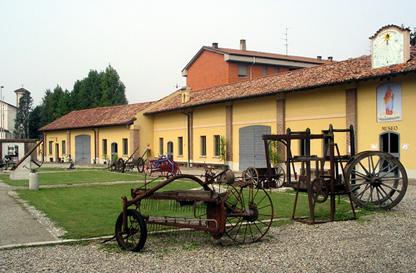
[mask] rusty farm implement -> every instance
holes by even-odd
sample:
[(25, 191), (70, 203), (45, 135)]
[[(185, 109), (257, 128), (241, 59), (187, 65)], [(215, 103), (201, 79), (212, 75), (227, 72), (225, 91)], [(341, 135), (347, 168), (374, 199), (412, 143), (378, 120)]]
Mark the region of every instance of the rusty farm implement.
[(161, 182), (151, 182), (131, 191), (131, 201), (123, 196), (123, 211), (118, 218), (115, 227), (115, 235), (118, 243), (122, 248), (133, 251), (140, 251), (143, 247), (149, 233), (162, 230), (182, 229), (207, 231), (214, 239), (220, 239), (224, 234), (237, 243), (249, 243), (258, 241), (266, 234), (272, 224), (274, 211), (270, 196), (263, 188), (253, 186), (252, 180), (232, 183), (233, 175), (230, 170), (225, 170), (218, 174), (208, 171), (204, 181), (193, 175), (180, 174), (169, 178)]
[[(310, 220), (305, 222), (312, 224), (319, 222), (315, 218), (316, 205), (330, 200), (330, 222), (335, 220), (336, 196), (347, 196), (351, 206), (351, 211), (355, 220), (355, 213), (353, 204), (371, 210), (389, 210), (399, 203), (405, 195), (408, 181), (406, 172), (400, 161), (390, 154), (382, 151), (366, 151), (355, 154), (355, 143), (353, 126), (347, 129), (334, 129), (331, 124), (329, 130), (325, 130), (320, 134), (311, 134), (309, 130), (298, 132), (292, 132), (288, 129), (287, 134), (277, 135), (263, 135), (266, 151), (266, 158), (269, 158), (269, 146), (271, 141), (278, 141), (285, 147), (286, 157), (286, 180), (285, 185), (296, 189), (296, 196), (293, 210), (292, 219), (296, 220), (296, 210), (299, 194), (302, 189), (307, 191), (310, 214)], [(342, 155), (334, 136), (340, 133), (346, 133), (350, 141), (350, 153)], [(322, 147), (322, 156), (311, 155), (311, 141), (319, 141)], [(303, 154), (298, 156), (293, 154), (293, 145), (301, 145)], [(269, 160), (267, 160), (268, 173), (271, 178), (273, 171)]]
[[(336, 206), (336, 197), (343, 197), (349, 204), (355, 220), (355, 205), (372, 210), (389, 210), (401, 201), (407, 189), (407, 174), (401, 163), (390, 154), (378, 151), (367, 151), (355, 154), (354, 133), (353, 127), (346, 129), (334, 129), (331, 127), (320, 134), (313, 134), (308, 130), (301, 132), (293, 132), (288, 129), (287, 134), (275, 135), (263, 135), (267, 168), (258, 168), (250, 167), (243, 172), (241, 179), (236, 179), (232, 171), (224, 170), (217, 174), (206, 167), (205, 174), (200, 178), (193, 175), (174, 173), (175, 164), (167, 163), (166, 170), (158, 164), (169, 161), (165, 158), (160, 158), (150, 163), (144, 164), (144, 172), (150, 165), (150, 172), (157, 171), (161, 174), (137, 188), (131, 190), (131, 199), (123, 197), (123, 209), (116, 222), (115, 229), (115, 236), (119, 245), (126, 250), (139, 251), (143, 248), (148, 236), (162, 232), (193, 230), (205, 231), (215, 239), (219, 239), (225, 235), (237, 243), (249, 243), (256, 242), (263, 238), (270, 228), (274, 218), (274, 206), (270, 194), (263, 188), (270, 187), (290, 186), (295, 189), (292, 219), (312, 224), (335, 220)], [(269, 146), (276, 141), (283, 146), (286, 159), (286, 171), (271, 165)], [(309, 209), (309, 217), (297, 218), (296, 211), (299, 201), (305, 190)], [(316, 207), (329, 200), (330, 204), (329, 220), (323, 220), (315, 215)], [(334, 136), (345, 132), (351, 148), (344, 149), (349, 152), (342, 155)], [(302, 155), (294, 155), (294, 145), (301, 145)], [(311, 149), (311, 142), (319, 142), (320, 148)], [(312, 154), (321, 151), (321, 156)], [(170, 174), (164, 176), (164, 171)]]

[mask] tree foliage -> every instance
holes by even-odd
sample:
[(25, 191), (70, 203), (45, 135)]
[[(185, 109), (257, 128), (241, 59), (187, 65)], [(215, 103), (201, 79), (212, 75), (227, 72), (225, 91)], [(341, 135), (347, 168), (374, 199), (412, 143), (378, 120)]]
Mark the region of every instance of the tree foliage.
[(14, 138), (19, 139), (25, 139), (29, 138), (29, 129), (30, 111), (32, 110), (33, 100), (29, 92), (24, 92), (22, 96), (20, 97), (16, 115), (15, 124), (14, 134)]
[(72, 91), (64, 90), (58, 84), (53, 90), (47, 89), (40, 105), (33, 110), (33, 119), (31, 120), (30, 133), (31, 136), (38, 136), (37, 130), (43, 126), (48, 124), (74, 110), (80, 110), (108, 106), (127, 104), (128, 102), (125, 95), (125, 86), (121, 81), (117, 72), (110, 64), (104, 71), (98, 72), (95, 70), (90, 70), (87, 77), (81, 80), (77, 80), (74, 84)]

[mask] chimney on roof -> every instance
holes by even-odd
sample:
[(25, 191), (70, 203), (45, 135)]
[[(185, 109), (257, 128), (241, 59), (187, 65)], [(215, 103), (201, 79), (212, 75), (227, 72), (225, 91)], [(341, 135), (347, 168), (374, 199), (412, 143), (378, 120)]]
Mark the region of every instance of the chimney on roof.
[(245, 51), (246, 49), (246, 40), (242, 39), (240, 41), (240, 50), (241, 50)]
[(190, 92), (191, 88), (189, 86), (185, 86), (183, 87), (179, 90), (181, 95), (181, 102), (184, 103), (189, 102), (190, 100)]
[(328, 61), (332, 62), (333, 61), (333, 57), (332, 56), (328, 56)]
[(212, 47), (217, 49), (218, 47), (218, 43), (212, 43)]
[(317, 56), (318, 61), (319, 60), (322, 60), (322, 56)]

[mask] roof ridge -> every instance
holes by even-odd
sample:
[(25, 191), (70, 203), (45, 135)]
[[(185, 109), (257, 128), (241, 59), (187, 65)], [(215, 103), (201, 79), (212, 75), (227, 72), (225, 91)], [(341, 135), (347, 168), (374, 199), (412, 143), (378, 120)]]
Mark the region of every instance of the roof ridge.
[(336, 62), (331, 62), (321, 65), (294, 70), (253, 79), (248, 79), (244, 81), (216, 86), (190, 92), (191, 97), (189, 102), (184, 103), (178, 98), (173, 98), (145, 113), (146, 114), (152, 114), (177, 110), (217, 103), (267, 96), (283, 92), (291, 92), (317, 88), (332, 85), (337, 85), (351, 82), (383, 77), (390, 75), (412, 72), (416, 72), (416, 46), (411, 46), (411, 59), (405, 63), (391, 66), (374, 69), (371, 66), (371, 55), (365, 55)]

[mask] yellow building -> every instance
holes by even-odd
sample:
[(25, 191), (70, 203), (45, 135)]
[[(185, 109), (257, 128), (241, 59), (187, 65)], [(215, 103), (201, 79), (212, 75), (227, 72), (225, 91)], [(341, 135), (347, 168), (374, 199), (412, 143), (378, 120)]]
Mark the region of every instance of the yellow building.
[[(108, 146), (116, 142), (119, 148), (118, 157), (130, 155), (135, 147), (139, 147), (138, 155), (142, 154), (146, 148), (151, 148), (153, 157), (159, 154), (166, 154), (178, 162), (186, 164), (223, 164), (219, 155), (220, 141), (221, 137), (225, 137), (228, 143), (228, 164), (234, 170), (243, 170), (248, 167), (265, 167), (265, 154), (262, 134), (284, 134), (289, 127), (292, 131), (303, 131), (309, 128), (314, 135), (320, 133), (332, 124), (335, 128), (344, 129), (354, 125), (356, 138), (355, 146), (357, 152), (368, 150), (381, 150), (386, 151), (400, 158), (410, 177), (416, 178), (416, 164), (412, 148), (416, 147), (415, 110), (412, 105), (416, 94), (416, 47), (410, 47), (409, 30), (393, 26), (382, 27), (372, 38), (373, 55), (296, 70), (237, 83), (213, 87), (208, 89), (195, 91), (185, 89), (177, 91), (156, 103), (139, 104), (133, 119), (117, 124), (105, 121), (105, 126), (90, 125), (82, 128), (75, 123), (68, 127), (53, 125), (62, 123), (58, 120), (40, 129), (45, 133), (46, 153), (47, 157), (55, 160), (65, 155), (57, 148), (64, 140), (68, 148), (65, 150), (80, 160), (86, 155), (77, 155), (76, 144), (86, 142), (85, 146), (89, 146), (89, 163), (94, 159), (102, 162), (103, 153), (101, 144), (105, 138)], [(339, 145), (342, 155), (351, 151), (349, 138), (344, 135), (335, 135), (336, 141)], [(311, 154), (322, 154), (323, 143), (312, 146)], [(292, 152), (298, 156), (304, 153), (302, 143)], [(128, 109), (133, 106), (117, 106)], [(70, 115), (60, 119), (72, 119)], [(109, 147), (106, 155), (112, 154)], [(129, 148), (124, 151), (124, 145)]]
[(70, 157), (76, 163), (102, 163), (107, 162), (112, 158), (128, 158), (137, 149), (138, 145), (146, 146), (152, 139), (152, 135), (143, 134), (139, 128), (142, 124), (146, 127), (151, 127), (151, 121), (146, 117), (142, 115), (142, 111), (150, 107), (154, 102), (143, 103), (117, 106), (105, 107), (76, 111), (73, 111), (59, 119), (39, 129), (44, 133), (44, 154), (46, 161), (55, 162), (67, 161)]

